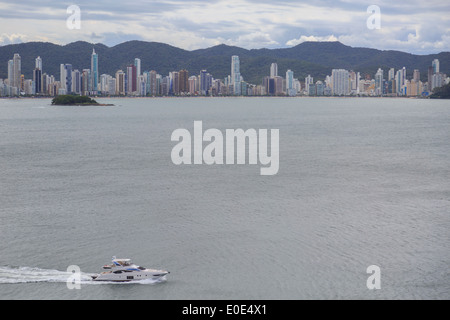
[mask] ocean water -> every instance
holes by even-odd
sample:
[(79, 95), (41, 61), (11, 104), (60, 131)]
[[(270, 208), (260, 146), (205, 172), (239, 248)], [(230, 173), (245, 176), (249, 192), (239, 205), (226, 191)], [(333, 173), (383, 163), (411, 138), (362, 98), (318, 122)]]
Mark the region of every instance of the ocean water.
[[(0, 100), (0, 299), (228, 299), (450, 299), (450, 102), (411, 99), (325, 98), (162, 98), (158, 99), (98, 99), (105, 103), (114, 103), (115, 107), (71, 107), (51, 106), (49, 99)], [(171, 161), (171, 133), (180, 127), (193, 131), (193, 122), (202, 120), (204, 129), (280, 129), (280, 170), (276, 176), (260, 176), (260, 165), (176, 166)], [(171, 271), (166, 281), (130, 284), (92, 283), (89, 275), (99, 272), (112, 256), (131, 259), (139, 265)], [(381, 290), (369, 290), (367, 267), (377, 265), (381, 271)], [(66, 284), (72, 264), (81, 268), (81, 289), (70, 290)]]

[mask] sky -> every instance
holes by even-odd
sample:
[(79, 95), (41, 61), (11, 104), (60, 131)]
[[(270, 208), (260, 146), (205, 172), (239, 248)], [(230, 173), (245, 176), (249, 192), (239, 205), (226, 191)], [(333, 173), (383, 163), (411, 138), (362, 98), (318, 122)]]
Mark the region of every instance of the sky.
[[(202, 49), (221, 44), (237, 46), (248, 49), (292, 47), (306, 41), (339, 41), (348, 46), (373, 48), (383, 50), (397, 50), (417, 54), (428, 54), (450, 51), (450, 0), (366, 1), (341, 0), (297, 1), (286, 0), (278, 1), (231, 0), (163, 1), (136, 0), (130, 1), (101, 0), (92, 1), (80, 0), (76, 2), (47, 0), (10, 1), (0, 1), (0, 45), (36, 41), (50, 42), (63, 45), (76, 41), (85, 41), (113, 46), (126, 41), (135, 40), (162, 42), (188, 50)], [(73, 27), (75, 12), (66, 10), (74, 4), (80, 9), (79, 29)], [(369, 6), (378, 6), (379, 11), (368, 11)]]

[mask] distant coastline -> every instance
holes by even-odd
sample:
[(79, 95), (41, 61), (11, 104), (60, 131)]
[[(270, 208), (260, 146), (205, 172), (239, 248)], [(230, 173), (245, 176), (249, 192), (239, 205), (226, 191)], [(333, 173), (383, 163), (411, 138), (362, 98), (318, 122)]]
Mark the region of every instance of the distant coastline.
[[(441, 99), (445, 99), (447, 98), (436, 97), (432, 98), (431, 95), (426, 97), (418, 96), (369, 96), (365, 95), (355, 96), (291, 96), (205, 96), (197, 95), (195, 96), (94, 96), (94, 98), (99, 99), (191, 99), (200, 98), (204, 99), (211, 98), (211, 99), (218, 98), (232, 98), (237, 99), (244, 98), (268, 98), (272, 99), (285, 98), (292, 99), (315, 98), (342, 98), (349, 99), (353, 98), (376, 99), (418, 99), (422, 100)], [(0, 98), (0, 99), (9, 100), (32, 99), (52, 99), (56, 97), (50, 96), (14, 96), (12, 97), (4, 96)], [(96, 103), (90, 104), (98, 106), (103, 104)], [(87, 105), (89, 104), (75, 104), (73, 105)]]

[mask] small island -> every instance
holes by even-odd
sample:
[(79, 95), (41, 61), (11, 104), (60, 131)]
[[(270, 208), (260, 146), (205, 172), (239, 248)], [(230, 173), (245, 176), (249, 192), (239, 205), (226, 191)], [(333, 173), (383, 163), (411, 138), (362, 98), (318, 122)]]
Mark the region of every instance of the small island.
[(87, 96), (65, 95), (61, 95), (56, 97), (52, 100), (52, 105), (56, 105), (75, 106), (114, 106), (111, 104), (99, 104), (98, 102), (91, 98)]

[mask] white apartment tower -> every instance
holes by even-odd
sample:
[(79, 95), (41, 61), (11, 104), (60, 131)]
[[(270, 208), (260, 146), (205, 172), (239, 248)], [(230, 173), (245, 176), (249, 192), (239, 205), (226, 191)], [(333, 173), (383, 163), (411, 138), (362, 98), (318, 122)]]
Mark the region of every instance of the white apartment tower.
[(233, 86), (233, 91), (234, 95), (241, 95), (241, 82), (240, 65), (240, 61), (239, 56), (234, 55), (236, 56), (232, 56), (231, 71), (231, 83)]

